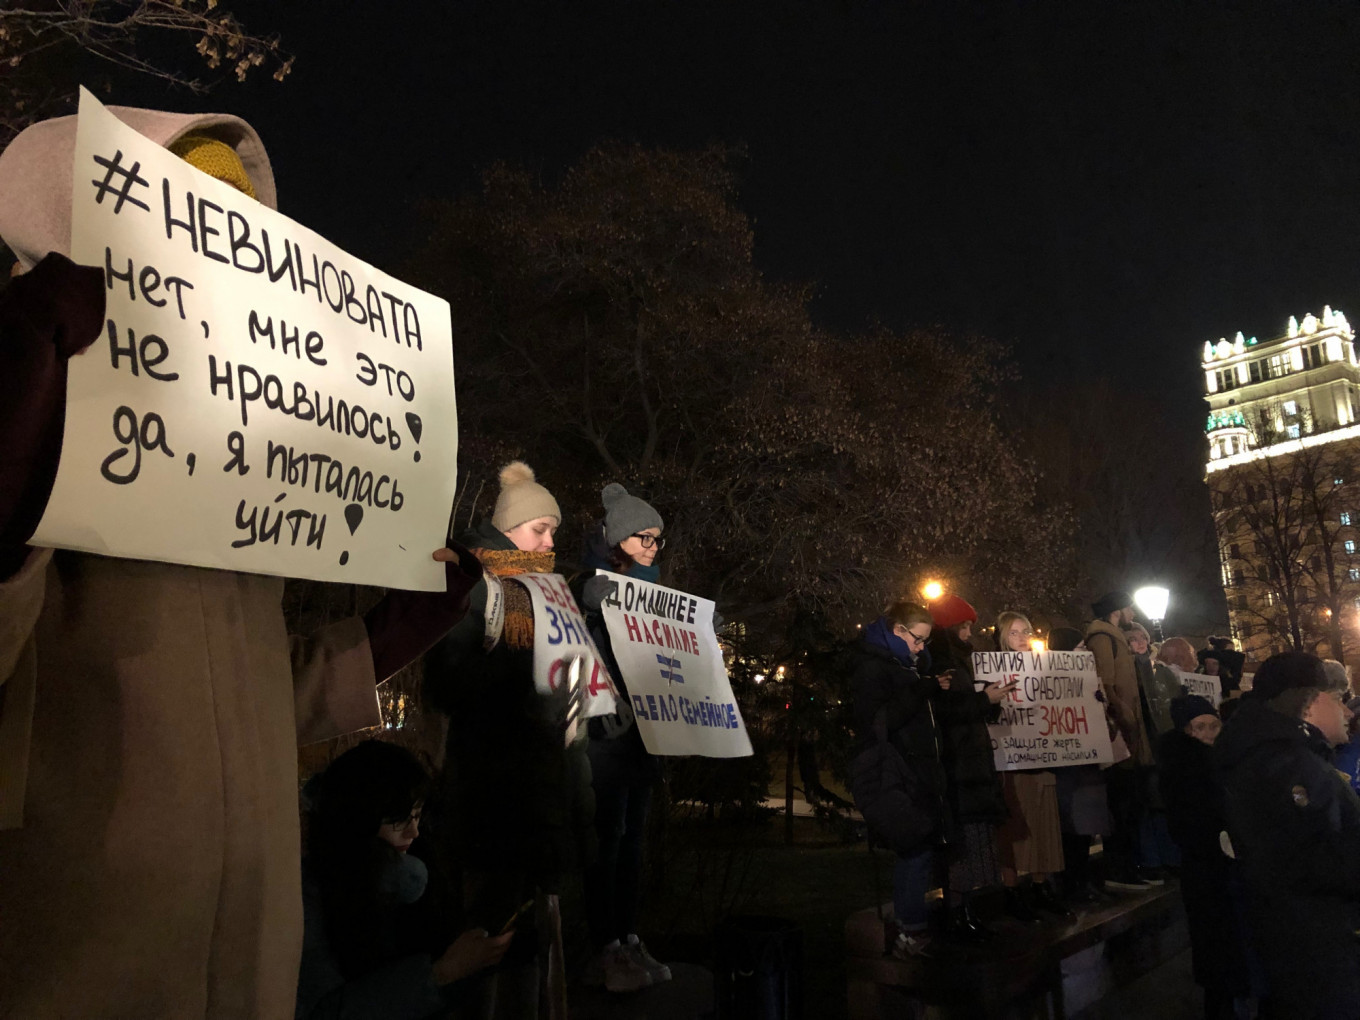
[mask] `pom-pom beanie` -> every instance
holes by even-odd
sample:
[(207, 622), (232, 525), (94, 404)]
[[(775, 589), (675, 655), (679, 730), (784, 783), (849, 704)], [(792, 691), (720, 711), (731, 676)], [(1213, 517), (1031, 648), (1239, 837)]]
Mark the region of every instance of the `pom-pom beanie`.
[(492, 519), (494, 526), (502, 532), (508, 532), (529, 521), (542, 517), (551, 517), (559, 526), (561, 522), (561, 513), (557, 502), (547, 489), (536, 482), (533, 470), (522, 461), (514, 461), (501, 468), (499, 477), (501, 487)]
[(651, 527), (664, 530), (663, 519), (652, 506), (640, 498), (630, 495), (624, 487), (617, 483), (609, 483), (600, 493), (605, 512), (605, 540), (610, 547), (618, 545), (632, 535)]

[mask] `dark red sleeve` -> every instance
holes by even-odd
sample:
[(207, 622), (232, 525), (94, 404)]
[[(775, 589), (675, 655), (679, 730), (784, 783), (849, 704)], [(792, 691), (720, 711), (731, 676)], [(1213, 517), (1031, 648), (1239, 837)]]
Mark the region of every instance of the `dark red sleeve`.
[(469, 593), (482, 577), (482, 566), (473, 554), (460, 546), (449, 545), (458, 555), (459, 563), (446, 563), (447, 590), (443, 592), (420, 592), (392, 589), (364, 618), (369, 637), (376, 679), (381, 683), (434, 646), (467, 613)]
[(28, 542), (45, 509), (60, 459), (66, 397), (67, 360), (95, 342), (104, 322), (106, 289), (101, 269), (78, 266), (60, 254), (50, 253), (31, 271), (12, 280), (0, 298), (0, 456), (0, 579), (11, 576), (25, 560)]

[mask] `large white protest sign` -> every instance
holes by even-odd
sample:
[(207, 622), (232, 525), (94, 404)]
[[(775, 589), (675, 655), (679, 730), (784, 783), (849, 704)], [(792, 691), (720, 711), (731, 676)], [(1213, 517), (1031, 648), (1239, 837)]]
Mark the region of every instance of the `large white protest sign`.
[(1203, 697), (1209, 700), (1217, 709), (1220, 705), (1222, 697), (1222, 685), (1219, 677), (1205, 674), (1181, 673), (1179, 676), (1186, 693)]
[(986, 684), (1018, 681), (1018, 686), (1002, 700), (1000, 720), (989, 728), (994, 750), (995, 767), (1000, 771), (1051, 768), (1075, 764), (1110, 763), (1113, 758), (1103, 703), (1095, 696), (1100, 687), (1092, 652), (1047, 651), (1043, 652), (976, 652), (972, 658), (978, 689), (984, 689)]
[(108, 301), (105, 328), (91, 349), (71, 361), (63, 449), (52, 497), (33, 542), (105, 554), (271, 574), (428, 590), (444, 589), (444, 568), (429, 555), (443, 543), (455, 477), (456, 425), (450, 321), (447, 303), (379, 272), (289, 219), (195, 169), (124, 124), (82, 89), (73, 173), (71, 257), (104, 270)]
[(582, 700), (582, 716), (588, 717), (613, 713), (617, 709), (613, 685), (574, 598), (565, 580), (558, 574), (525, 573), (506, 579), (511, 583), (521, 583), (530, 594), (534, 615), (533, 669), (536, 689), (543, 695), (554, 693), (567, 683), (573, 660), (580, 660), (579, 689)]
[(732, 691), (713, 625), (714, 603), (651, 583), (600, 570), (617, 585), (602, 605), (602, 613), (642, 739), (650, 752), (659, 755), (699, 755), (713, 757), (751, 756), (753, 750)]

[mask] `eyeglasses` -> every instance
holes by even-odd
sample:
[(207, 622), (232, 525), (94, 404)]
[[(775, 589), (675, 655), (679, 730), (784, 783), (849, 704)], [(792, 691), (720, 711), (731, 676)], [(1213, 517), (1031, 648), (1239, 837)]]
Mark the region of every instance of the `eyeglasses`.
[(906, 633), (911, 639), (917, 643), (922, 644), (926, 643), (929, 638), (929, 633), (923, 636), (915, 632), (909, 631)]
[(664, 548), (665, 544), (665, 539), (661, 537), (652, 535), (645, 533), (635, 533), (629, 536), (638, 539), (644, 549), (650, 549), (654, 547), (658, 549)]
[(400, 832), (406, 829), (413, 823), (419, 824), (422, 814), (422, 808), (418, 806), (411, 811), (406, 817), (399, 819), (383, 819), (382, 825), (392, 828), (395, 832)]

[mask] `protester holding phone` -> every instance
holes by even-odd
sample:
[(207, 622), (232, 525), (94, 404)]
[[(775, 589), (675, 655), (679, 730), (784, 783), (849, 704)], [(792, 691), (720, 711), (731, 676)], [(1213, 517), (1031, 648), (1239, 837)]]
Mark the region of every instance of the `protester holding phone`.
[(948, 890), (951, 933), (967, 941), (990, 941), (996, 934), (982, 923), (973, 910), (972, 897), (979, 890), (1003, 884), (994, 828), (1006, 819), (1007, 811), (987, 725), (999, 719), (1001, 702), (1019, 681), (989, 684), (981, 691), (975, 690), (971, 636), (978, 615), (972, 606), (958, 595), (947, 594), (929, 605), (934, 625), (928, 647), (940, 690), (933, 693), (940, 729), (949, 805), (957, 825), (958, 837), (946, 854), (949, 866)]
[(436, 862), (413, 852), (430, 777), (413, 754), (394, 744), (369, 740), (344, 753), (308, 784), (308, 836), (303, 868), (304, 942), (296, 1011), (297, 1020), (419, 1020), (443, 1016), (460, 1000), (458, 982), (499, 963), (513, 937), (515, 914), (495, 937), (479, 927), (459, 931), (457, 904)]
[(849, 780), (856, 804), (869, 825), (871, 840), (897, 853), (893, 876), (893, 916), (885, 925), (885, 949), (899, 959), (934, 956), (934, 943), (929, 928), (925, 897), (934, 884), (938, 847), (950, 837), (951, 825), (946, 798), (946, 781), (940, 759), (940, 738), (930, 697), (939, 684), (920, 675), (916, 666), (930, 638), (933, 622), (929, 610), (903, 599), (891, 604), (882, 616), (864, 628), (863, 639), (850, 651), (851, 689), (856, 740)]

